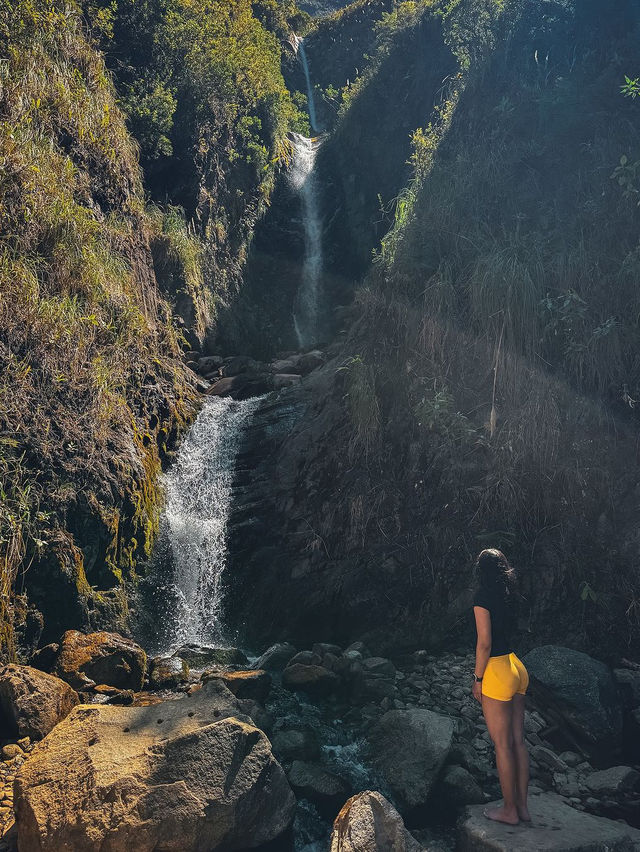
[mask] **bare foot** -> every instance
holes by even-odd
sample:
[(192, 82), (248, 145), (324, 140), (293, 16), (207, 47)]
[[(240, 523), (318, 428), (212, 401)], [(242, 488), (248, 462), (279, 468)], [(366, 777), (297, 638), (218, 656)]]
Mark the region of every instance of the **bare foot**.
[(503, 807), (487, 809), (483, 811), (485, 817), (491, 820), (512, 825), (517, 825), (519, 821), (518, 811), (514, 808), (513, 810), (508, 810)]
[(526, 822), (531, 822), (531, 817), (529, 811), (527, 807), (517, 806), (517, 812), (519, 817), (521, 821)]

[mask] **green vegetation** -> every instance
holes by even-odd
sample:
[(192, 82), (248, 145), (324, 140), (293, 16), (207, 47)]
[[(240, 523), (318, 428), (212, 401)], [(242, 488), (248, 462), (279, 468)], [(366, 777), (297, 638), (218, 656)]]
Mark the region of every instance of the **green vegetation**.
[[(597, 632), (603, 644), (640, 639), (637, 600), (638, 575), (633, 498), (634, 427), (640, 390), (638, 152), (636, 82), (623, 74), (639, 64), (637, 14), (625, 3), (604, 26), (597, 4), (557, 2), (542, 4), (462, 0), (451, 3), (403, 3), (381, 19), (371, 62), (345, 94), (338, 130), (345, 148), (362, 123), (363, 109), (381, 111), (381, 79), (392, 79), (394, 66), (410, 79), (404, 56), (411, 33), (437, 24), (456, 64), (436, 96), (431, 114), (412, 133), (410, 179), (390, 205), (381, 191), (383, 212), (393, 211), (392, 227), (382, 239), (368, 277), (356, 295), (357, 322), (348, 345), (369, 367), (380, 429), (374, 454), (355, 444), (365, 475), (344, 494), (344, 512), (373, 492), (388, 495), (360, 533), (370, 553), (401, 551), (409, 572), (426, 561), (443, 567), (429, 574), (430, 600), (443, 600), (465, 585), (464, 572), (478, 546), (492, 530), (502, 530), (515, 562), (527, 570), (538, 629), (553, 632), (551, 600), (572, 603), (572, 641), (585, 643)], [(398, 108), (385, 101), (385, 125), (399, 125), (409, 107), (408, 91)], [(402, 519), (394, 530), (377, 528), (396, 510)], [(356, 155), (368, 163), (369, 150)]]
[(223, 171), (240, 179), (257, 181), (262, 193), (268, 198), (273, 177), (273, 167), (282, 155), (282, 142), (287, 129), (306, 121), (293, 102), (281, 76), (279, 38), (286, 38), (298, 13), (293, 2), (234, 0), (104, 0), (85, 4), (87, 17), (102, 36), (101, 42), (114, 73), (131, 129), (141, 147), (142, 162), (151, 192), (162, 202), (167, 197), (184, 206), (191, 217), (199, 206), (197, 181), (209, 158), (216, 158)]
[(153, 228), (144, 211), (135, 147), (128, 133), (101, 58), (86, 41), (80, 11), (71, 4), (18, 0), (0, 17), (0, 163), (0, 524), (3, 654), (15, 652), (10, 626), (11, 593), (19, 573), (19, 586), (38, 584), (36, 597), (55, 625), (56, 585), (64, 576), (77, 578), (76, 593), (90, 605), (91, 586), (109, 588), (132, 573), (136, 560), (148, 551), (158, 510), (157, 473), (166, 438), (185, 417), (191, 392), (180, 358), (180, 341), (167, 306), (156, 290), (147, 239)]

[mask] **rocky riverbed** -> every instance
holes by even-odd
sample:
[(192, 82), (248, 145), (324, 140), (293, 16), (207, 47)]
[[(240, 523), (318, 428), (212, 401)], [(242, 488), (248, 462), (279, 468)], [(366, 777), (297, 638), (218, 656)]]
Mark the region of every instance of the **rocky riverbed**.
[[(0, 674), (3, 759), (0, 768), (1, 849), (36, 850), (200, 850), (265, 849), (346, 852), (352, 850), (555, 849), (640, 849), (640, 779), (624, 738), (629, 718), (640, 706), (640, 672), (632, 667), (611, 671), (585, 655), (557, 648), (538, 649), (527, 655), (533, 686), (525, 727), (531, 758), (533, 827), (506, 827), (488, 823), (481, 815), (482, 805), (500, 797), (492, 750), (479, 706), (470, 696), (471, 654), (417, 651), (392, 660), (374, 655), (359, 641), (346, 648), (323, 642), (302, 650), (283, 642), (252, 658), (239, 649), (186, 645), (168, 657), (149, 659), (136, 643), (112, 633), (83, 634), (69, 630), (58, 642), (39, 651), (28, 666), (7, 666)], [(548, 684), (562, 659), (566, 662), (565, 686), (577, 666), (584, 687), (582, 700)], [(591, 735), (597, 729), (597, 736), (617, 745), (607, 766)], [(594, 688), (606, 673), (613, 684), (613, 697)]]

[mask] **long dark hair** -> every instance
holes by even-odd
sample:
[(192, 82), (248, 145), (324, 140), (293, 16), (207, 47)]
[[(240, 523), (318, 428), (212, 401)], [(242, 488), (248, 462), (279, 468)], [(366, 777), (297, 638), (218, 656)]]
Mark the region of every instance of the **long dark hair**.
[(476, 576), (481, 587), (501, 592), (506, 596), (510, 596), (515, 590), (515, 572), (502, 552), (497, 549), (492, 548), (482, 550), (476, 559), (475, 566)]

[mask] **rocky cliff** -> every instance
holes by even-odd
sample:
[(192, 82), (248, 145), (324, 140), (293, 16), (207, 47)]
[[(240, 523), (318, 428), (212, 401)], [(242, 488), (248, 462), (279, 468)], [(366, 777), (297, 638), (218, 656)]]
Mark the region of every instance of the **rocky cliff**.
[[(271, 445), (267, 488), (252, 507), (260, 531), (253, 550), (241, 543), (229, 574), (231, 612), (244, 623), (247, 637), (305, 637), (323, 624), (329, 637), (365, 637), (375, 647), (441, 641), (457, 632), (472, 581), (470, 566), (475, 553), (490, 542), (506, 548), (520, 570), (524, 598), (521, 615), (522, 645), (546, 635), (588, 647), (597, 642), (601, 653), (638, 641), (635, 412), (638, 385), (634, 278), (638, 216), (631, 173), (637, 106), (620, 92), (627, 68), (637, 65), (637, 9), (622, 1), (603, 27), (597, 4), (503, 5), (470, 1), (444, 10), (409, 3), (385, 20), (378, 53), (346, 107), (331, 145), (341, 146), (342, 182), (353, 178), (365, 201), (349, 196), (350, 209), (370, 210), (385, 152), (397, 164), (385, 130), (413, 122), (412, 177), (394, 201), (392, 226), (381, 242), (373, 268), (356, 294), (348, 336), (331, 363), (309, 382), (310, 396), (296, 423)], [(433, 80), (421, 119), (413, 111), (415, 98), (380, 97), (377, 89), (385, 66), (408, 77)], [(350, 119), (366, 107), (379, 136), (373, 161), (370, 141)], [(436, 99), (437, 74), (449, 78)], [(412, 38), (423, 50), (409, 51)]]

